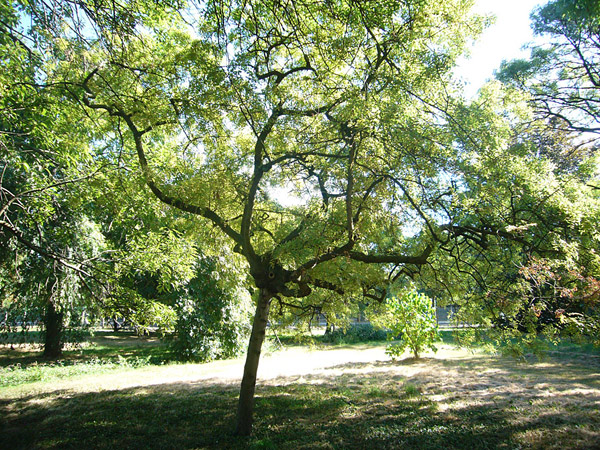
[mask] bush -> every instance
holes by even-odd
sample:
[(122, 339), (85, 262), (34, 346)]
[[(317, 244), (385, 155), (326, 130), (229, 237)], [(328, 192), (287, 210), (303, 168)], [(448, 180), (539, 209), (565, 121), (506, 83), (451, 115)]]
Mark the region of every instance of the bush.
[(380, 341), (385, 340), (387, 335), (386, 331), (380, 329), (376, 329), (372, 324), (368, 323), (364, 324), (353, 324), (346, 328), (347, 329), (340, 328), (328, 333), (323, 336), (323, 342), (337, 344), (350, 344), (373, 341)]
[(413, 289), (404, 291), (400, 297), (390, 297), (386, 300), (384, 312), (376, 320), (377, 325), (390, 329), (390, 339), (399, 338), (399, 342), (388, 346), (385, 352), (395, 360), (408, 348), (417, 359), (423, 351), (429, 349), (436, 351), (434, 342), (441, 339), (437, 325), (434, 308), (430, 298)]
[(249, 334), (251, 300), (247, 290), (237, 284), (231, 279), (224, 278), (215, 271), (216, 265), (212, 259), (206, 258), (199, 262), (196, 269), (196, 276), (178, 294), (175, 305), (177, 318), (171, 347), (177, 359), (201, 362), (238, 356), (245, 348)]

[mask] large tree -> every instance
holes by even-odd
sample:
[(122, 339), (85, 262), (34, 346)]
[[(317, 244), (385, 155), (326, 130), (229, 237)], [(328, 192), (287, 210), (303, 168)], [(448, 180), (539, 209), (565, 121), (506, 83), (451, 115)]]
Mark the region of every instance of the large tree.
[[(141, 179), (122, 176), (128, 170), (126, 162), (111, 153), (111, 140), (105, 137), (104, 123), (74, 103), (63, 77), (57, 77), (56, 66), (65, 48), (56, 31), (63, 25), (64, 12), (59, 5), (50, 10), (28, 8), (24, 5), (10, 3), (0, 6), (0, 57), (3, 69), (0, 75), (0, 240), (2, 247), (0, 254), (1, 300), (4, 311), (16, 313), (29, 309), (40, 311), (32, 320), (41, 320), (45, 327), (44, 356), (55, 358), (61, 355), (63, 329), (74, 306), (92, 306), (107, 313), (117, 312), (145, 320), (152, 320), (150, 312), (160, 310), (160, 306), (136, 295), (123, 279), (155, 260), (167, 261), (176, 251), (187, 252), (188, 258), (175, 257), (177, 264), (166, 263), (170, 271), (163, 270), (163, 285), (184, 283), (185, 279), (171, 283), (168, 276), (184, 278), (180, 269), (194, 256), (193, 245), (173, 247), (167, 251), (151, 253), (135, 248), (134, 232), (117, 233), (143, 222), (147, 240), (161, 227), (173, 227), (158, 206), (158, 201), (147, 202), (151, 194), (141, 191), (132, 196), (128, 189), (139, 190)], [(103, 190), (116, 186), (122, 195), (106, 197)], [(141, 250), (146, 254), (142, 260), (135, 260)], [(102, 143), (96, 146), (89, 141)]]
[[(479, 24), (466, 16), (467, 2), (368, 3), (259, 2), (207, 8), (198, 18), (199, 36), (148, 22), (136, 35), (123, 37), (124, 29), (107, 33), (94, 49), (79, 80), (81, 101), (90, 108), (105, 111), (126, 129), (149, 187), (161, 201), (213, 222), (245, 258), (259, 294), (240, 395), (237, 434), (250, 434), (257, 366), (272, 301), (291, 307), (309, 303), (314, 290), (381, 297), (389, 266), (417, 266), (425, 264), (443, 230), (421, 229), (427, 213), (421, 206), (425, 196), (439, 196), (450, 187), (443, 174), (447, 159), (453, 155), (452, 128), (445, 113), (451, 106), (449, 72), (466, 39)], [(304, 206), (286, 207), (271, 198), (271, 185), (283, 186), (298, 195)], [(418, 242), (404, 238), (402, 227), (421, 236)]]
[[(565, 325), (573, 321), (579, 330), (585, 330), (598, 338), (598, 292), (597, 279), (600, 274), (596, 231), (598, 220), (598, 137), (600, 133), (600, 4), (596, 1), (576, 1), (554, 0), (535, 9), (531, 16), (533, 30), (541, 39), (532, 47), (530, 58), (504, 62), (497, 75), (500, 80), (522, 92), (532, 109), (532, 118), (521, 127), (520, 139), (530, 147), (531, 156), (550, 165), (543, 180), (557, 186), (562, 194), (559, 198), (548, 195), (549, 203), (531, 219), (542, 227), (554, 229), (556, 253), (530, 257), (523, 263), (519, 272), (529, 306), (539, 317)], [(521, 319), (526, 315), (520, 310)], [(513, 290), (519, 284), (513, 282)]]
[[(360, 297), (383, 301), (389, 281), (442, 267), (449, 260), (460, 277), (488, 252), (504, 262), (516, 244), (538, 255), (556, 251), (554, 236), (532, 222), (532, 214), (544, 209), (548, 194), (554, 200), (561, 192), (545, 183), (535, 186), (548, 167), (514, 142), (513, 124), (523, 115), (518, 100), (512, 104), (491, 88), (476, 105), (461, 106), (450, 75), (455, 61), (486, 21), (468, 15), (470, 1), (316, 1), (308, 0), (209, 2), (184, 5), (133, 0), (124, 5), (103, 1), (35, 4), (27, 10), (41, 22), (56, 43), (55, 76), (90, 113), (100, 112), (113, 129), (90, 143), (99, 148), (111, 142), (110, 151), (124, 158), (134, 156), (149, 190), (163, 203), (193, 216), (216, 232), (217, 241), (243, 256), (256, 289), (256, 308), (240, 392), (237, 434), (250, 434), (258, 362), (271, 308), (337, 310), (341, 302)], [(284, 190), (295, 202), (280, 196)]]
[(45, 47), (37, 43), (32, 34), (23, 34), (18, 11), (12, 4), (0, 6), (0, 52), (3, 70), (0, 76), (0, 239), (3, 249), (0, 259), (3, 268), (10, 267), (11, 277), (5, 281), (1, 295), (3, 302), (10, 298), (10, 308), (18, 308), (26, 304), (42, 308), (46, 334), (44, 355), (57, 358), (61, 352), (61, 338), (64, 313), (68, 305), (76, 302), (84, 289), (81, 281), (90, 274), (91, 261), (99, 256), (102, 245), (102, 236), (83, 208), (87, 196), (77, 183), (87, 182), (94, 176), (95, 170), (85, 142), (88, 134), (82, 122), (74, 119), (82, 115), (64, 102), (66, 91), (52, 85), (44, 55)]
[(554, 0), (532, 12), (532, 27), (535, 33), (542, 38), (541, 43), (533, 45), (530, 59), (504, 62), (499, 73), (499, 78), (517, 85), (530, 93), (536, 112), (556, 128), (563, 130), (588, 133), (588, 137), (597, 137), (600, 132), (600, 4), (594, 0)]

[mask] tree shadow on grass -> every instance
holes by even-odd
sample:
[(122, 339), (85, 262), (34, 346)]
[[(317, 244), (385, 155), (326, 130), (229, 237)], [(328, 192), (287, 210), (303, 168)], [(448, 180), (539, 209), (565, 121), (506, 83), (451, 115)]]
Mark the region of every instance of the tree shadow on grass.
[[(398, 449), (585, 448), (600, 448), (599, 390), (594, 389), (594, 372), (574, 367), (561, 371), (559, 367), (544, 365), (537, 368), (515, 368), (503, 361), (491, 362), (482, 369), (444, 362), (413, 362), (427, 366), (429, 371), (410, 376), (391, 370), (397, 367), (392, 363), (346, 364), (332, 372), (306, 376), (294, 382), (282, 377), (257, 388), (255, 434), (249, 438), (232, 437), (237, 405), (238, 386), (213, 380), (157, 385), (94, 393), (53, 392), (0, 402), (0, 448), (15, 449), (56, 448), (138, 449), (249, 448), (303, 449)], [(544, 373), (543, 383), (536, 384)]]
[(41, 366), (58, 364), (67, 365), (93, 361), (101, 358), (106, 361), (112, 361), (117, 360), (121, 357), (128, 358), (149, 359), (155, 363), (172, 361), (176, 358), (171, 352), (169, 346), (155, 336), (137, 336), (134, 332), (124, 331), (116, 332), (96, 331), (94, 335), (88, 338), (82, 343), (65, 343), (62, 356), (58, 358), (47, 358), (43, 356), (43, 341), (37, 332), (30, 332), (34, 337), (30, 338), (26, 344), (15, 344), (13, 349), (6, 343), (0, 343), (0, 368), (19, 365), (22, 369), (31, 366)]

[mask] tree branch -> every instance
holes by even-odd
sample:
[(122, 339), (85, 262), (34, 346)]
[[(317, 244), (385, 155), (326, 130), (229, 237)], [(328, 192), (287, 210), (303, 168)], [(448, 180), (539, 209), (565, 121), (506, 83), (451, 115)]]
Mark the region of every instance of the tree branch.
[(155, 196), (164, 203), (186, 212), (194, 214), (205, 218), (211, 221), (221, 229), (226, 234), (233, 239), (235, 243), (242, 245), (242, 236), (232, 228), (214, 211), (209, 208), (190, 204), (167, 194), (155, 183), (146, 157), (142, 138), (144, 134), (149, 132), (156, 126), (164, 122), (151, 125), (140, 131), (133, 121), (132, 115), (127, 113), (117, 106), (113, 105), (93, 103), (92, 101), (95, 97), (88, 84), (92, 77), (97, 73), (98, 69), (96, 67), (84, 80), (82, 85), (87, 95), (83, 96), (82, 101), (89, 108), (106, 111), (111, 116), (123, 119), (132, 133), (140, 166), (146, 183)]

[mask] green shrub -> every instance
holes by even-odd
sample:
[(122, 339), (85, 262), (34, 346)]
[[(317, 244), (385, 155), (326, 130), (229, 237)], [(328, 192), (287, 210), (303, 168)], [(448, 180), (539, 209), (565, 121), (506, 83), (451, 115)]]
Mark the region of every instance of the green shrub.
[(177, 317), (171, 348), (178, 359), (201, 362), (238, 356), (245, 348), (249, 334), (251, 300), (247, 290), (217, 273), (215, 261), (206, 257), (198, 263), (195, 277), (178, 294), (175, 305)]
[(388, 328), (390, 339), (398, 338), (399, 342), (388, 346), (386, 353), (396, 360), (408, 348), (417, 359), (423, 351), (428, 349), (437, 350), (433, 343), (441, 339), (437, 325), (434, 308), (430, 298), (412, 289), (403, 291), (399, 297), (389, 297), (386, 301), (383, 313), (374, 319), (378, 326)]
[(366, 323), (364, 324), (353, 324), (346, 328), (339, 328), (329, 333), (326, 333), (323, 337), (323, 342), (337, 344), (351, 344), (363, 342), (378, 341), (386, 340), (387, 334), (385, 330), (375, 328), (371, 323)]

